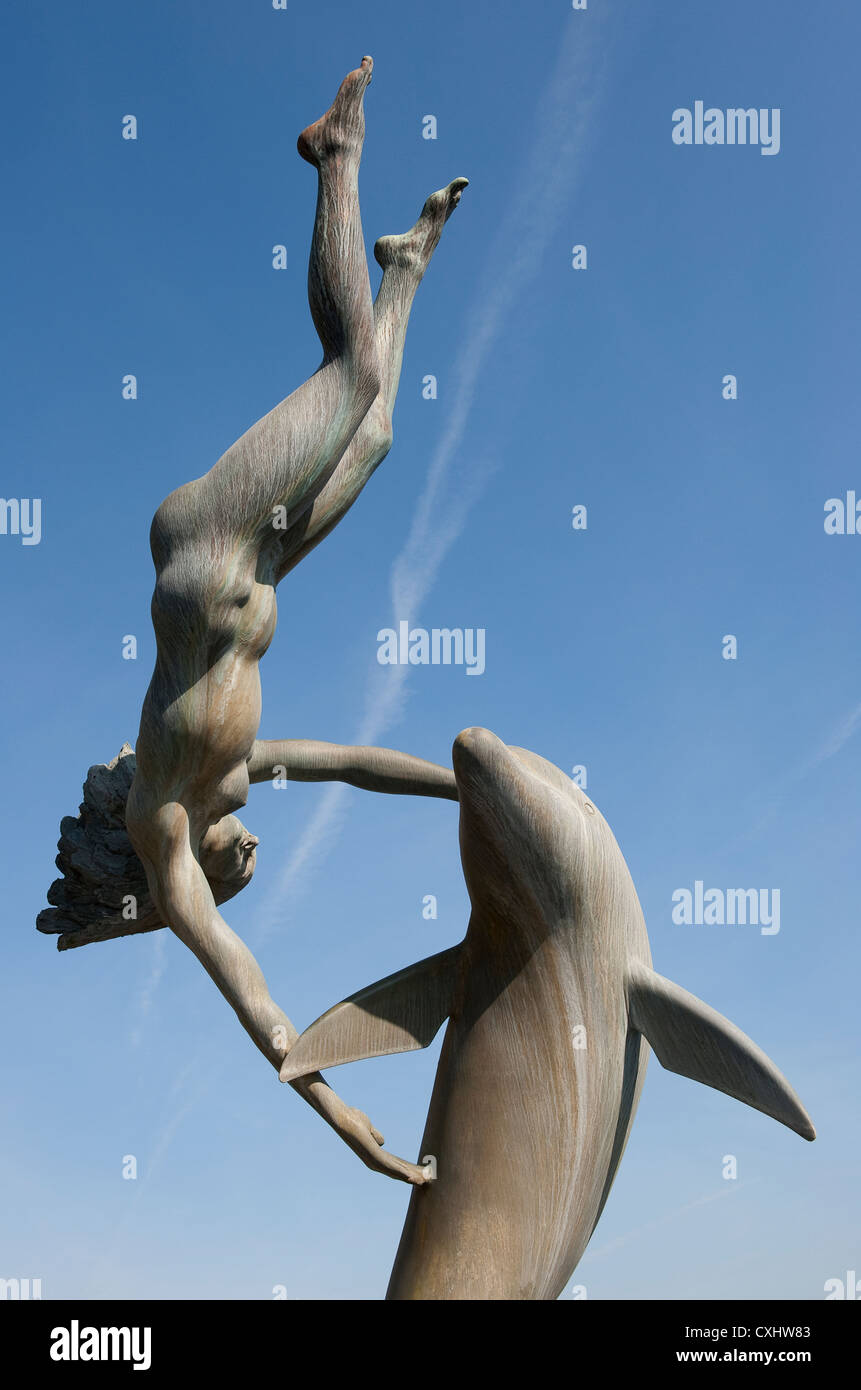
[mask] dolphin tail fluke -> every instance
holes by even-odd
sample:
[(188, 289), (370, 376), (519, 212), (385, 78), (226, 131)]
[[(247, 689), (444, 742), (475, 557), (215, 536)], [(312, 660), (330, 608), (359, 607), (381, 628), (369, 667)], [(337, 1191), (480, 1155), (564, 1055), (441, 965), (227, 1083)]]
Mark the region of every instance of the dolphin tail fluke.
[(285, 1058), (280, 1071), (280, 1081), (288, 1082), (302, 1076), (353, 1061), (428, 1047), (451, 1011), (459, 978), (461, 949), (458, 945), (397, 972), (358, 992), (321, 1015), (298, 1039)]
[(638, 962), (630, 968), (628, 991), (630, 1022), (648, 1040), (663, 1068), (720, 1090), (784, 1124), (809, 1141), (815, 1139), (815, 1130), (796, 1093), (765, 1053), (731, 1022), (695, 996)]

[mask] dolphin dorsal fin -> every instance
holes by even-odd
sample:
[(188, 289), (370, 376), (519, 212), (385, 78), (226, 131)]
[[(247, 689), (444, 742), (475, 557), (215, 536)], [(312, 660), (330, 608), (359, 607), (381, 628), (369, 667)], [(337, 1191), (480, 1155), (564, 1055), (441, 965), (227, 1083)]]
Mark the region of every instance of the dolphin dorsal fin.
[(280, 1071), (280, 1079), (285, 1082), (331, 1067), (366, 1058), (425, 1048), (430, 1044), (452, 1009), (460, 972), (461, 944), (420, 961), (365, 988), (328, 1010), (304, 1031), (285, 1058)]
[(632, 1026), (646, 1038), (664, 1068), (716, 1089), (776, 1119), (809, 1141), (815, 1139), (815, 1130), (796, 1093), (766, 1054), (733, 1023), (683, 988), (638, 962), (630, 966), (628, 981), (629, 1016)]

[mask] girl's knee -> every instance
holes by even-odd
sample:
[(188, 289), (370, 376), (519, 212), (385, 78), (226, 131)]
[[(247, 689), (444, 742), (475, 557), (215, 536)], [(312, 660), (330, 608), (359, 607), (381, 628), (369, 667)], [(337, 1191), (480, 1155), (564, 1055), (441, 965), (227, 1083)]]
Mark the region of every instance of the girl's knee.
[(380, 392), (381, 378), (377, 361), (375, 356), (372, 361), (363, 361), (355, 372), (353, 388), (357, 403), (366, 412), (371, 409)]
[(375, 408), (371, 423), (372, 437), (372, 444), (374, 452), (387, 453), (393, 443), (393, 431), (391, 414), (381, 406), (379, 409)]

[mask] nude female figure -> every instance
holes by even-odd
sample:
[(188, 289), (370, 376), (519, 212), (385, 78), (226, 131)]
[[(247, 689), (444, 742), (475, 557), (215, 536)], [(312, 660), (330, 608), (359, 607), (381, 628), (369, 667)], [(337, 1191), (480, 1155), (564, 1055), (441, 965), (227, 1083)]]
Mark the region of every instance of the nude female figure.
[[(271, 779), (277, 766), (297, 780), (341, 779), (372, 790), (458, 798), (452, 771), (390, 750), (346, 748), (301, 740), (262, 742), (257, 738), (261, 709), (259, 664), (276, 626), (276, 585), (342, 518), (392, 444), (391, 414), (399, 379), (405, 332), (413, 296), (446, 222), (467, 182), (462, 177), (429, 198), (412, 232), (378, 240), (374, 253), (384, 272), (376, 302), (372, 304), (359, 210), (357, 177), (364, 132), (363, 97), (374, 65), (368, 56), (343, 82), (330, 110), (298, 138), (299, 153), (318, 170), (318, 197), (309, 268), (309, 306), (325, 355), (316, 373), (241, 437), (203, 477), (183, 485), (161, 504), (152, 523), (151, 547), (158, 578), (151, 607), (158, 654), (136, 745), (136, 771), (126, 807), (126, 825), (160, 915), (203, 965), (276, 1072), (298, 1033), (271, 997), (256, 959), (220, 915), (217, 905), (246, 884), (254, 870), (256, 841), (232, 814), (246, 803), (250, 783)], [(363, 1113), (345, 1104), (319, 1075), (291, 1083), (371, 1168), (417, 1185), (428, 1180), (426, 1170), (382, 1150), (382, 1137)]]

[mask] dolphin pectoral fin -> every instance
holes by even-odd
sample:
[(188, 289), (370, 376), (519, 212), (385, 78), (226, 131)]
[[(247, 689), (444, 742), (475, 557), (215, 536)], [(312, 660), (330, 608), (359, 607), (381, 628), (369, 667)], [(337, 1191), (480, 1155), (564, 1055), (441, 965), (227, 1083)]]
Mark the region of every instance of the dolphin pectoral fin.
[(280, 1071), (280, 1080), (286, 1082), (311, 1073), (357, 1060), (428, 1047), (451, 1011), (459, 976), (461, 949), (459, 945), (414, 964), (367, 987), (328, 1010), (303, 1032), (285, 1058)]
[(632, 1025), (648, 1040), (663, 1068), (719, 1090), (777, 1120), (812, 1142), (816, 1132), (796, 1093), (766, 1054), (739, 1028), (695, 996), (638, 962), (630, 967), (628, 983), (629, 1016)]

